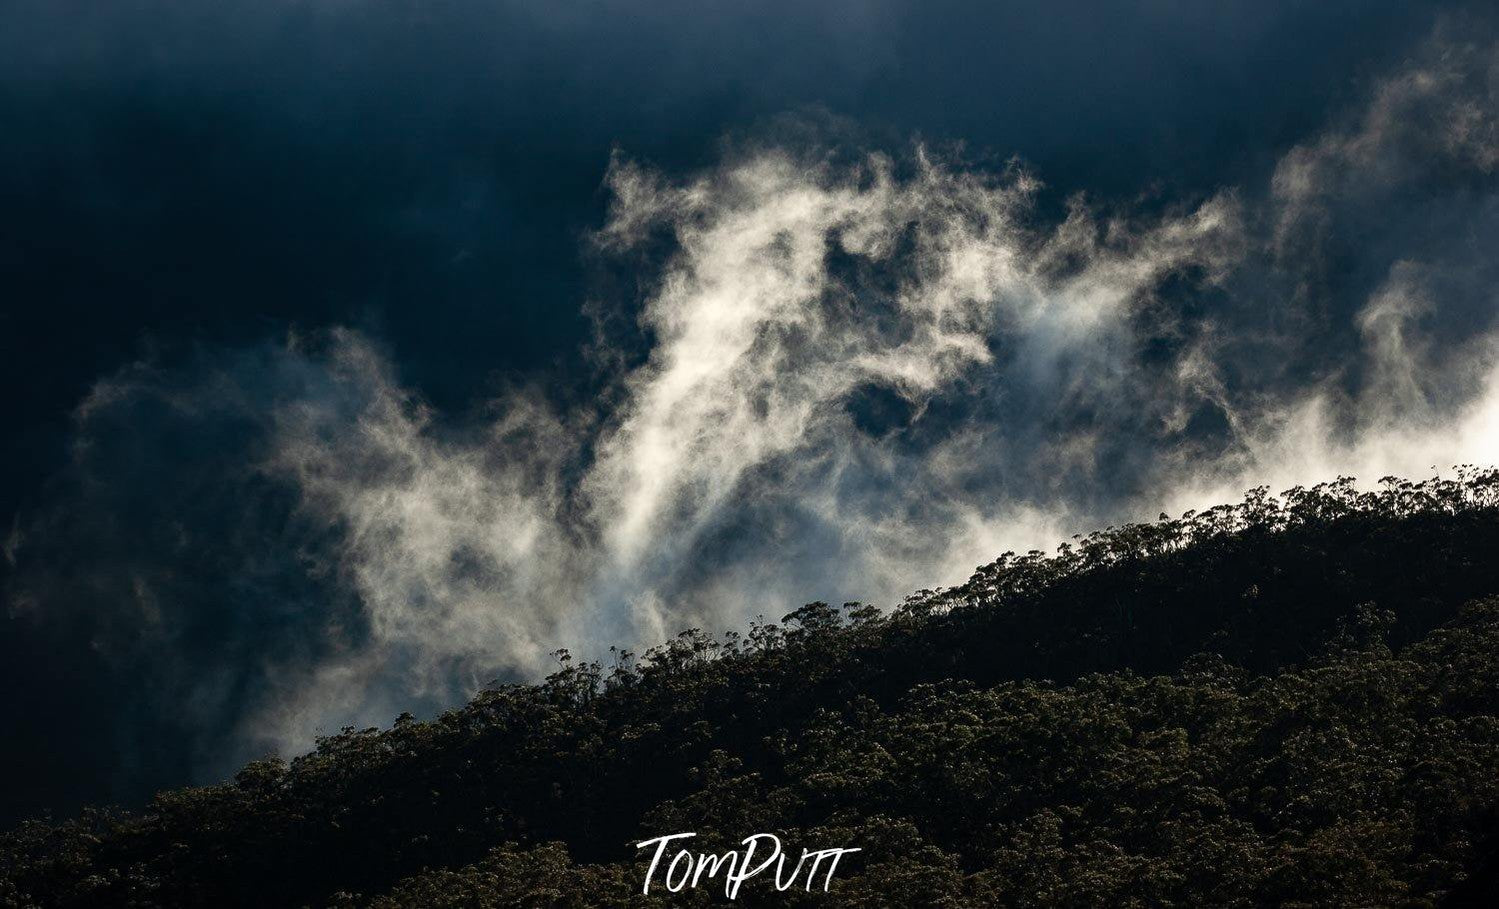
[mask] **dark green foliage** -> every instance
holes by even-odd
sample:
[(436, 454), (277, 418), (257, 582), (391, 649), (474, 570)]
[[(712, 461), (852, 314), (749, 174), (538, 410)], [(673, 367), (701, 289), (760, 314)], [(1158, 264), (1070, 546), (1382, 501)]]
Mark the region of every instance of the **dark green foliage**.
[[(688, 632), (634, 662), (623, 652), (612, 670), (559, 655), (562, 668), (542, 685), (498, 687), (427, 724), (402, 716), (390, 730), (345, 730), (289, 764), (274, 760), (248, 765), (231, 784), (165, 793), (138, 816), (92, 812), (73, 822), (27, 824), (0, 839), (0, 903), (79, 906), (154, 905), (619, 906), (658, 904), (639, 895), (646, 865), (632, 843), (667, 832), (698, 831), (693, 850), (726, 849), (749, 833), (777, 832), (790, 847), (858, 846), (826, 892), (774, 894), (760, 878), (746, 885), (739, 902), (862, 906), (1435, 905), (1447, 892), (1481, 901), (1499, 843), (1499, 475), (1465, 471), (1457, 481), (1388, 482), (1380, 493), (1358, 494), (1347, 480), (1274, 499), (1257, 490), (1242, 505), (1090, 535), (1054, 555), (1005, 556), (957, 589), (921, 592), (888, 617), (866, 606), (811, 604), (741, 637)], [(722, 903), (722, 889), (673, 895), (673, 906)]]

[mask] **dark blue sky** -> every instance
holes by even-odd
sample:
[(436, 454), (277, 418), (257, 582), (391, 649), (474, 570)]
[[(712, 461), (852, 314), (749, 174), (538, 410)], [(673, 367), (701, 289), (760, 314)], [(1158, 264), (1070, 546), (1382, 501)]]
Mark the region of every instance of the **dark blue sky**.
[[(1391, 2), (816, 2), (408, 0), (404, 2), (252, 0), (0, 0), (0, 376), (9, 392), (0, 455), (0, 521), (18, 553), (0, 564), (11, 610), (0, 618), (0, 675), (7, 723), (0, 819), (107, 798), (135, 802), (155, 787), (212, 777), (245, 750), (221, 746), (261, 693), (236, 667), (321, 653), (309, 630), (361, 609), (354, 594), (294, 558), (317, 550), (327, 528), (302, 525), (286, 490), (222, 470), (224, 461), (261, 452), (265, 412), (321, 380), (273, 351), (287, 335), (350, 326), (382, 351), (401, 384), (447, 415), (477, 414), (510, 382), (536, 381), (564, 401), (597, 391), (585, 302), (618, 297), (625, 312), (650, 291), (635, 259), (602, 257), (588, 238), (606, 219), (605, 174), (616, 149), (673, 180), (712, 166), (730, 149), (758, 146), (902, 150), (918, 139), (960, 152), (969, 167), (998, 172), (1016, 155), (1045, 182), (1037, 217), (1059, 219), (1071, 195), (1147, 213), (1197, 205), (1225, 190), (1265, 196), (1278, 160), (1365, 102), (1373, 85), (1415, 54), (1443, 15), (1488, 27), (1485, 5)], [(162, 645), (100, 645), (136, 636), (110, 604), (136, 568), (192, 534), (234, 541), (232, 559), (210, 546), (179, 557), (188, 620)], [(245, 379), (246, 399), (186, 422), (168, 394), (95, 419), (76, 410), (100, 380), (149, 374), (180, 391), (209, 369)], [(236, 576), (279, 607), (246, 613), (224, 577)], [(1393, 250), (1357, 281), (1360, 302), (1402, 253)], [(1409, 209), (1434, 222), (1432, 185), (1416, 184)], [(214, 707), (181, 706), (211, 676)], [(649, 338), (620, 341), (625, 356), (641, 355)], [(1196, 415), (1202, 434), (1224, 419), (1215, 412)], [(891, 395), (860, 389), (866, 411)], [(1221, 287), (1190, 304), (1211, 311)], [(1455, 192), (1488, 199), (1483, 181)]]
[(776, 3), (264, 3), (159, 1), (101, 5), (84, 2), (7, 2), (0, 97), (9, 138), (0, 152), (0, 190), (5, 198), (3, 363), (23, 430), (7, 439), (7, 459), (28, 479), (6, 487), (0, 505), (12, 510), (59, 455), (60, 427), (92, 380), (149, 350), (173, 354), (186, 342), (256, 339), (290, 325), (361, 324), (391, 344), (411, 381), (450, 406), (486, 393), (489, 374), (569, 355), (582, 334), (577, 305), (586, 288), (578, 236), (602, 218), (601, 178), (613, 146), (670, 169), (707, 163), (726, 134), (761, 134), (789, 111), (838, 119), (862, 141), (892, 145), (916, 136), (965, 142), (976, 155), (1024, 157), (1061, 194), (1207, 193), (1258, 172), (1430, 28), (1433, 5), (1417, 3)]

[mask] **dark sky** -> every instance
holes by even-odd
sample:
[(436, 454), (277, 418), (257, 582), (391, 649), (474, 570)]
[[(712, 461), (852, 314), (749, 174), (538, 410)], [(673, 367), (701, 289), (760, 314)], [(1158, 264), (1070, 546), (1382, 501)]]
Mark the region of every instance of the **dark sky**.
[[(1452, 4), (1400, 2), (854, 2), (374, 0), (0, 0), (0, 375), (8, 392), (0, 458), (0, 529), (16, 540), (67, 540), (0, 562), (6, 584), (25, 570), (68, 581), (15, 586), (0, 626), (0, 691), (7, 723), (0, 819), (97, 800), (137, 802), (155, 787), (222, 775), (226, 737), (256, 694), (234, 668), (331, 646), (263, 627), (319, 627), (361, 607), (332, 575), (287, 580), (286, 554), (316, 552), (324, 528), (302, 525), (284, 490), (220, 469), (228, 451), (255, 455), (272, 405), (319, 381), (273, 351), (287, 335), (350, 326), (379, 348), (404, 386), (445, 414), (477, 413), (508, 383), (541, 379), (561, 399), (591, 391), (584, 303), (603, 294), (641, 292), (628, 268), (601, 262), (587, 239), (606, 219), (605, 173), (615, 149), (672, 179), (714, 165), (729, 147), (809, 141), (865, 149), (962, 143), (964, 159), (997, 171), (1017, 155), (1045, 181), (1040, 210), (1060, 215), (1069, 196), (1147, 209), (1196, 204), (1234, 186), (1262, 195), (1278, 159), (1367, 96), (1371, 83), (1406, 60)], [(100, 640), (134, 636), (107, 607), (135, 568), (196, 531), (236, 547), (224, 563), (210, 546), (173, 569), (193, 616), (227, 608), (224, 575), (253, 576), (256, 598), (282, 597), (279, 607), (189, 622), (166, 642), (116, 658)], [(183, 425), (179, 399), (166, 395), (111, 412), (81, 435), (79, 406), (102, 379), (148, 374), (181, 391), (209, 366), (258, 389), (234, 409), (195, 389), (202, 417)], [(213, 677), (212, 705), (180, 701)], [(411, 703), (431, 710), (452, 698), (414, 693)]]
[(3, 366), (21, 428), (5, 451), (25, 479), (6, 485), (0, 505), (11, 511), (57, 459), (65, 415), (95, 379), (143, 352), (337, 322), (369, 326), (392, 346), (412, 382), (452, 406), (485, 392), (488, 374), (567, 354), (580, 336), (580, 233), (602, 218), (601, 174), (615, 145), (666, 168), (705, 163), (726, 133), (754, 133), (785, 112), (827, 111), (877, 140), (961, 140), (983, 155), (1022, 155), (1060, 191), (1135, 194), (1163, 183), (1179, 192), (1208, 192), (1252, 172), (1320, 122), (1325, 110), (1429, 28), (1433, 12), (1421, 3), (951, 3), (503, 3), (460, 0), (415, 3), (63, 2), (5, 4), (0, 185), (5, 201)]

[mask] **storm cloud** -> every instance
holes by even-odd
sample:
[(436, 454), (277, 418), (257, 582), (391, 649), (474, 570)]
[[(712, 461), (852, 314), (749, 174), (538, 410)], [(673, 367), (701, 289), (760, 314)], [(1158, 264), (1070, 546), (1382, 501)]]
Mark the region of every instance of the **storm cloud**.
[[(67, 28), (30, 6), (32, 35), (61, 29), (5, 73), (33, 127), (59, 130), (57, 72), (112, 111), (120, 101), (203, 112), (203, 150), (236, 136), (302, 154), (292, 184), (279, 184), (240, 145), (195, 157), (188, 181), (161, 171), (156, 209), (118, 187), (143, 161), (73, 163), (97, 194), (49, 187), (39, 145), (10, 151), (40, 221), (19, 275), (78, 255), (56, 240), (80, 221), (121, 231), (126, 276), (187, 264), (154, 284), (165, 319), (205, 307), (202, 330), (78, 362), (94, 371), (71, 404), (65, 463), (24, 496), (5, 543), (10, 689), (36, 691), (26, 721), (92, 743), (47, 798), (135, 798), (155, 785), (220, 777), (247, 756), (304, 749), (318, 732), (452, 706), (491, 679), (537, 679), (558, 647), (600, 658), (611, 644), (641, 650), (689, 626), (722, 632), (814, 599), (894, 602), (914, 588), (955, 583), (1005, 549), (1049, 548), (1072, 533), (1336, 476), (1421, 475), (1499, 453), (1494, 245), (1499, 238), (1499, 50), (1480, 19), (1450, 16), (1412, 43), (1383, 34), (1354, 89), (1278, 109), (1273, 97), (1243, 104), (1293, 134), (1189, 163), (1206, 146), (1162, 141), (1156, 106), (1220, 112), (1220, 100), (1150, 96), (1162, 63), (1120, 62), (1120, 80), (1139, 90), (1132, 126), (1084, 98), (1064, 118), (1120, 139), (1119, 160), (1086, 168), (1072, 130), (1012, 99), (1006, 108), (1041, 136), (1028, 147), (968, 107), (912, 124), (899, 91), (880, 103), (859, 99), (911, 61), (910, 10), (878, 3), (786, 12), (763, 41), (837, 35), (811, 65), (731, 53), (717, 83), (684, 87), (718, 48), (735, 47), (747, 14), (682, 12), (692, 36), (655, 66), (617, 50), (597, 21), (658, 41), (667, 25), (609, 3), (586, 15), (475, 2), (357, 18), (363, 4), (245, 6), (198, 20), (168, 2)], [(507, 143), (508, 135), (602, 72), (665, 108), (611, 120), (637, 96), (581, 100), (553, 140)], [(1222, 45), (1224, 92), (1282, 21), (1245, 7), (1229, 18), (1251, 37)], [(194, 179), (221, 205), (236, 166), (246, 187), (226, 210), (202, 211), (202, 269), (188, 257)], [(558, 76), (532, 107), (518, 101), (549, 49), (566, 46), (589, 74)], [(139, 40), (192, 77), (165, 84), (147, 57), (80, 52)], [(648, 133), (731, 96), (750, 117), (700, 117), (687, 138)], [(316, 43), (324, 73), (295, 53), (262, 85), (265, 55), (297, 39)], [(88, 117), (72, 153), (106, 146), (107, 118)], [(552, 206), (530, 178), (549, 178), (584, 201)], [(359, 124), (381, 103), (404, 128), (370, 134)], [(945, 70), (898, 83), (938, 94), (960, 75)], [(594, 155), (547, 171), (539, 162), (561, 147)], [(88, 257), (92, 278), (123, 268), (104, 251)], [(91, 209), (90, 217), (39, 213), (60, 199)], [(228, 85), (261, 100), (227, 109)], [(1316, 78), (1316, 68), (1279, 74), (1282, 85)], [(1043, 28), (1017, 13), (1011, 29)]]

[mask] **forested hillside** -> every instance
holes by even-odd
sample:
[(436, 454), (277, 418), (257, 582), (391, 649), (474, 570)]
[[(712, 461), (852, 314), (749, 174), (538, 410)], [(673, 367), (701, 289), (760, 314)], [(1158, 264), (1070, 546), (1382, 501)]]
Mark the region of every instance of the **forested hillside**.
[(255, 762), (225, 785), (166, 792), (140, 813), (93, 811), (66, 823), (31, 822), (0, 838), (0, 902), (24, 906), (548, 906), (713, 905), (726, 901), (722, 887), (641, 896), (648, 856), (634, 844), (667, 833), (695, 831), (694, 851), (727, 850), (750, 833), (776, 832), (789, 847), (853, 846), (827, 889), (776, 891), (769, 876), (748, 881), (737, 903), (844, 906), (1399, 905), (1485, 904), (1499, 872), (1499, 472), (1466, 470), (1456, 480), (1386, 481), (1378, 492), (1359, 492), (1348, 479), (1275, 497), (1260, 489), (1237, 505), (1094, 533), (1049, 554), (1005, 555), (956, 589), (920, 592), (892, 611), (814, 603), (739, 635), (690, 630), (638, 658), (620, 651), (612, 664), (579, 663), (559, 652), (559, 671), (541, 685), (497, 687), (428, 723), (401, 716), (390, 729), (345, 730), (296, 760)]

